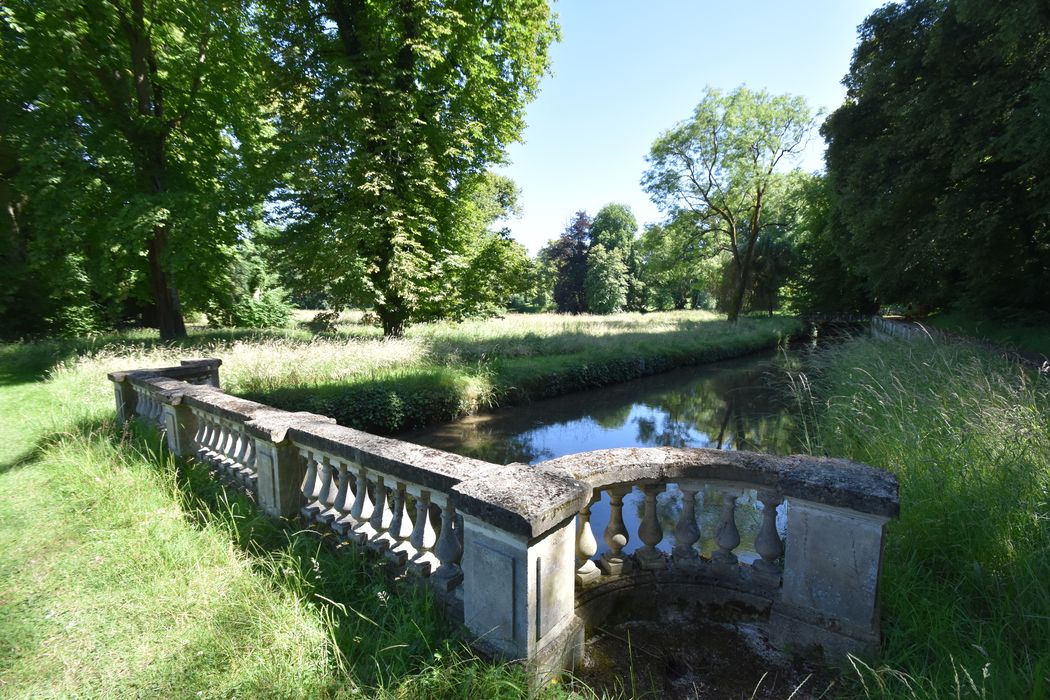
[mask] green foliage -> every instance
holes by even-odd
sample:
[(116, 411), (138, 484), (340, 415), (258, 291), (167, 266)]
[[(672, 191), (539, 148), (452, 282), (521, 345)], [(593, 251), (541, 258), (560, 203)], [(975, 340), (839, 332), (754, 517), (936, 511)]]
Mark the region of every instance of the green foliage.
[(587, 258), (587, 267), (584, 288), (587, 307), (592, 313), (599, 314), (617, 313), (623, 310), (627, 303), (628, 281), (628, 269), (618, 250), (607, 250), (601, 243), (590, 247)]
[(627, 289), (625, 306), (631, 310), (642, 310), (644, 306), (644, 287), (640, 278), (640, 265), (636, 248), (636, 238), (638, 230), (638, 224), (630, 208), (623, 204), (612, 203), (605, 206), (597, 213), (593, 221), (590, 233), (590, 245), (592, 249), (597, 245), (603, 246), (607, 251), (619, 253), (626, 267), (626, 277)]
[(901, 520), (889, 524), (880, 589), (883, 618), (883, 652), (876, 667), (857, 664), (859, 691), (870, 697), (1038, 697), (1044, 695), (1050, 660), (1050, 522), (1050, 387), (1044, 378), (968, 344), (858, 340), (829, 351), (808, 383), (816, 392), (799, 394), (816, 413), (809, 432), (813, 452), (850, 458), (893, 471), (900, 481)]
[(335, 306), (357, 305), (376, 310), (388, 335), (401, 335), (409, 323), (443, 315), (455, 303), (461, 271), (470, 268), (472, 252), (487, 247), (477, 243), (479, 215), (470, 211), (472, 194), (485, 185), (485, 167), (502, 159), (504, 146), (521, 136), (525, 104), (535, 96), (539, 80), (548, 67), (547, 48), (558, 32), (545, 0), (501, 0), (481, 8), (467, 0), (440, 3), (384, 0), (378, 2), (274, 3), (261, 6), (260, 21), (275, 48), (280, 98), (282, 180), (278, 191), (287, 225), (284, 238), (291, 262), (302, 270), (304, 284), (327, 290)]
[(846, 83), (848, 100), (826, 120), (822, 130), (828, 142), (827, 167), (833, 189), (831, 237), (851, 271), (867, 280), (881, 303), (913, 304), (928, 309), (961, 303), (984, 308), (1050, 309), (1050, 181), (1050, 140), (1044, 118), (1050, 103), (1050, 11), (1044, 2), (1024, 0), (990, 3), (979, 0), (913, 0), (885, 5), (865, 20)]
[(266, 260), (266, 249), (257, 247), (249, 238), (237, 242), (233, 259), (221, 278), (212, 281), (218, 288), (205, 307), (210, 325), (217, 327), (262, 328), (278, 328), (287, 324), (291, 317), (292, 309), (286, 299), (287, 293), (277, 285), (275, 275), (269, 270)]
[(592, 221), (585, 211), (578, 211), (559, 238), (552, 241), (540, 252), (539, 257), (543, 263), (551, 266), (555, 274), (553, 299), (558, 312), (579, 313), (586, 311), (585, 281), (587, 273), (587, 256)]
[(732, 259), (733, 284), (728, 307), (729, 318), (735, 320), (745, 307), (759, 237), (770, 224), (765, 207), (789, 181), (780, 172), (802, 149), (814, 121), (804, 99), (787, 95), (775, 96), (741, 87), (729, 94), (709, 88), (690, 118), (658, 136), (647, 159), (650, 165), (641, 183), (671, 220), (682, 219), (680, 226), (691, 225), (695, 230), (694, 236), (712, 252), (726, 252)]
[[(207, 296), (207, 279), (225, 264), (224, 248), (236, 239), (236, 227), (261, 195), (252, 175), (263, 134), (261, 109), (263, 48), (249, 17), (249, 5), (216, 0), (143, 2), (139, 0), (69, 2), (16, 0), (6, 4), (0, 19), (0, 75), (8, 92), (2, 129), (6, 198), (16, 202), (11, 249), (23, 275), (43, 274), (34, 286), (50, 303), (55, 318), (71, 316), (60, 309), (69, 304), (76, 318), (85, 318), (82, 308), (95, 307), (95, 323), (105, 325), (149, 299), (155, 308), (146, 320), (159, 324), (166, 338), (184, 333), (180, 304), (198, 308)], [(80, 278), (51, 273), (48, 266), (73, 254), (84, 255)]]

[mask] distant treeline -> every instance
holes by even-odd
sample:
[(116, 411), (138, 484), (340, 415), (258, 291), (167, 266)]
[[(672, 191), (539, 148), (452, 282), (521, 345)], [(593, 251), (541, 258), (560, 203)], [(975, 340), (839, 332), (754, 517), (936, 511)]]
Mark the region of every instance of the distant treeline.
[(819, 128), (828, 145), (825, 173), (809, 174), (792, 167), (818, 125), (804, 99), (747, 89), (706, 91), (692, 115), (655, 138), (641, 183), (666, 217), (641, 231), (628, 207), (610, 203), (592, 218), (582, 211), (532, 259), (500, 224), (519, 209), (516, 183), (490, 172), (524, 128), (524, 105), (535, 96), (558, 30), (545, 0), (507, 0), (482, 17), (472, 2), (311, 3), (111, 0), (11, 0), (0, 12), (0, 337), (85, 333), (123, 325), (155, 325), (166, 338), (184, 335), (184, 314), (205, 313), (212, 325), (271, 326), (286, 320), (290, 307), (369, 309), (388, 335), (400, 335), (409, 323), (522, 310), (607, 313), (623, 310), (718, 308), (734, 320), (740, 313), (814, 310), (865, 311), (891, 306), (922, 312), (952, 307), (977, 311), (1050, 309), (1050, 7), (1040, 0), (912, 0), (884, 5), (861, 25), (843, 103)]

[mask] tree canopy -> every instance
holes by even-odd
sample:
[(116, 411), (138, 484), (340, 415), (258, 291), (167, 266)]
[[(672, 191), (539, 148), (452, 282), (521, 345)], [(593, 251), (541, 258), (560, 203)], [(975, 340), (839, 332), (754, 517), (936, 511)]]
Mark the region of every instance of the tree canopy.
[(115, 316), (130, 302), (152, 300), (152, 318), (165, 338), (183, 335), (182, 302), (196, 303), (208, 296), (209, 274), (227, 260), (247, 211), (261, 199), (258, 189), (249, 184), (262, 125), (259, 100), (264, 52), (246, 4), (224, 0), (153, 0), (85, 0), (76, 4), (54, 0), (11, 0), (0, 13), (0, 33), (5, 101), (2, 135), (6, 200), (19, 202), (6, 227), (8, 253), (19, 271), (16, 286), (26, 291), (42, 277), (53, 281), (40, 289), (46, 295), (75, 295), (85, 316)]
[(694, 227), (695, 235), (714, 251), (723, 251), (731, 257), (734, 282), (728, 312), (730, 319), (736, 319), (743, 307), (760, 234), (771, 224), (766, 215), (767, 202), (784, 181), (781, 172), (802, 149), (813, 124), (813, 117), (803, 98), (786, 95), (777, 96), (741, 87), (730, 93), (709, 88), (690, 118), (657, 137), (647, 159), (649, 166), (641, 182), (653, 199), (673, 219), (684, 216)]
[(887, 4), (872, 14), (860, 28), (860, 39), (846, 80), (847, 100), (824, 122), (832, 217), (842, 223), (831, 234), (845, 266), (868, 281), (881, 302), (913, 303), (924, 309), (960, 303), (989, 308), (1005, 307), (1050, 308), (1050, 181), (1050, 133), (1045, 126), (1050, 104), (1050, 9), (1045, 2), (1018, 0), (990, 3), (979, 0), (911, 0)]
[(468, 0), (454, 0), (437, 5), (419, 0), (335, 0), (321, 5), (288, 1), (266, 3), (263, 24), (276, 49), (281, 91), (279, 130), (284, 165), (278, 192), (287, 224), (286, 248), (309, 269), (305, 283), (326, 288), (335, 302), (375, 308), (387, 335), (400, 335), (408, 323), (443, 314), (442, 300), (451, 299), (477, 242), (469, 203), (476, 189), (485, 186), (485, 168), (501, 160), (505, 146), (521, 136), (524, 106), (533, 97), (548, 66), (547, 48), (558, 32), (545, 0), (502, 0), (481, 4)]

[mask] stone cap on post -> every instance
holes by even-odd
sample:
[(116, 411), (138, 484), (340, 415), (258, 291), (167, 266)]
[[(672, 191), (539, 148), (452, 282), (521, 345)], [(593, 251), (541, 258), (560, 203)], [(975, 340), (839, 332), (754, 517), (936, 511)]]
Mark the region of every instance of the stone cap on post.
[(453, 497), (458, 511), (472, 516), (496, 528), (530, 539), (538, 538), (576, 516), (592, 497), (592, 490), (589, 485), (566, 474), (521, 464), (510, 464), (464, 481), (453, 488)]
[(785, 496), (890, 518), (899, 515), (899, 487), (896, 477), (889, 472), (845, 459), (803, 456), (784, 457), (760, 453), (718, 450), (707, 448), (660, 448), (622, 448), (579, 453), (540, 463), (535, 469), (560, 472), (576, 478), (594, 488), (649, 481), (710, 480), (740, 482), (777, 492)]
[(181, 360), (179, 366), (141, 369), (111, 372), (107, 375), (111, 382), (121, 383), (129, 379), (143, 379), (151, 376), (179, 380), (195, 385), (207, 385), (219, 388), (218, 370), (222, 363), (221, 359), (215, 358), (205, 358), (203, 359)]

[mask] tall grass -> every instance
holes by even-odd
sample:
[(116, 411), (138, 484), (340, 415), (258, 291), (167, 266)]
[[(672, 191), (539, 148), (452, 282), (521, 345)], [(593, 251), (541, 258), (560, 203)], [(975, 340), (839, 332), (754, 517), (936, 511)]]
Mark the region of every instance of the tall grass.
[[(85, 397), (52, 393), (56, 383), (38, 383), (26, 398), (33, 399), (43, 431), (35, 437), (36, 450), (29, 459), (11, 460), (9, 450), (0, 449), (0, 696), (15, 698), (63, 697), (312, 698), (523, 697), (527, 682), (521, 668), (481, 660), (461, 643), (424, 588), (393, 581), (381, 563), (339, 547), (317, 533), (260, 516), (250, 501), (217, 485), (198, 464), (176, 464), (160, 447), (160, 436), (153, 430), (118, 431), (110, 416), (109, 400), (83, 408)], [(0, 387), (0, 421), (11, 419), (10, 387)]]
[(848, 457), (893, 471), (901, 483), (901, 517), (889, 526), (881, 589), (884, 641), (882, 657), (876, 665), (856, 664), (858, 689), (868, 697), (979, 697), (998, 698), (1047, 697), (1050, 687), (1050, 381), (971, 345), (864, 339), (829, 350), (809, 377), (797, 383), (800, 398), (808, 409), (807, 433), (813, 452)]

